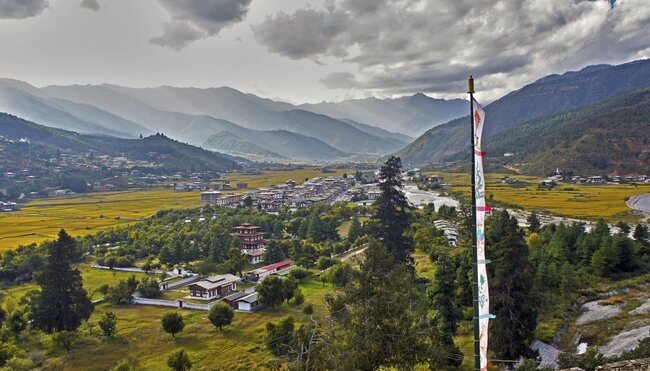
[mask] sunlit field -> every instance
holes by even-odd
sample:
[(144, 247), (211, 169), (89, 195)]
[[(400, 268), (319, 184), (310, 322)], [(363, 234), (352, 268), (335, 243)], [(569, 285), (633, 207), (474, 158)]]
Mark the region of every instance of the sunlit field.
[[(622, 220), (633, 221), (639, 219), (626, 204), (625, 200), (631, 196), (650, 192), (650, 185), (578, 185), (563, 183), (552, 189), (541, 189), (536, 186), (542, 178), (522, 175), (508, 175), (522, 183), (513, 185), (503, 183), (499, 180), (507, 174), (486, 174), (486, 192), (488, 196), (493, 195), (495, 200), (519, 206), (525, 209), (532, 210), (547, 211), (556, 215), (586, 219), (592, 219), (604, 218), (610, 221)], [(469, 174), (435, 172), (435, 174), (445, 176), (445, 181), (452, 184), (451, 191), (461, 191), (469, 194), (470, 184)]]

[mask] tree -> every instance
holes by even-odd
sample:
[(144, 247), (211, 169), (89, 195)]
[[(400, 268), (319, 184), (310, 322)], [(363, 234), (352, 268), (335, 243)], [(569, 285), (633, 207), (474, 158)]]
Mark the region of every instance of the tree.
[(266, 249), (264, 257), (264, 261), (270, 264), (275, 263), (282, 261), (286, 258), (282, 247), (279, 241), (275, 240), (270, 240), (266, 245)]
[(487, 245), (492, 253), (492, 264), (488, 265), (489, 273), (491, 277), (490, 288), (491, 305), (493, 313), (499, 320), (493, 322), (491, 337), (492, 348), (498, 355), (507, 359), (516, 359), (522, 356), (531, 355), (530, 346), (534, 338), (534, 332), (537, 321), (537, 300), (534, 294), (532, 284), (534, 277), (534, 270), (528, 258), (528, 250), (518, 226), (516, 218), (510, 216), (506, 210), (502, 210), (490, 218), (487, 231)]
[(300, 282), (309, 275), (309, 272), (305, 269), (301, 267), (295, 267), (289, 271), (288, 277), (293, 278), (299, 281)]
[(414, 284), (414, 275), (408, 266), (394, 263), (395, 257), (381, 243), (373, 239), (364, 253), (365, 259), (362, 263), (359, 271), (355, 271), (351, 284), (346, 286), (341, 304), (338, 299), (330, 295), (325, 300), (331, 310), (337, 307), (332, 313), (339, 324), (331, 338), (323, 343), (325, 349), (321, 352), (323, 369), (348, 369), (373, 370), (382, 368), (411, 369), (418, 364), (428, 364), (430, 369), (443, 369), (447, 362), (447, 354), (435, 344), (435, 331), (429, 326), (423, 325), (427, 319), (428, 306)]
[(15, 334), (19, 334), (27, 328), (27, 321), (23, 312), (19, 310), (15, 310), (8, 316), (7, 320), (7, 324), (8, 328)]
[(326, 256), (320, 256), (317, 262), (317, 268), (321, 270), (324, 270), (336, 264), (337, 260), (334, 259)]
[(405, 232), (410, 224), (409, 212), (410, 206), (406, 197), (402, 190), (403, 187), (401, 173), (401, 160), (397, 157), (391, 156), (381, 168), (379, 178), (379, 187), (381, 191), (380, 195), (376, 200), (375, 205), (376, 211), (374, 217), (376, 223), (373, 227), (372, 234), (382, 242), (382, 243), (395, 258), (394, 263), (412, 265), (411, 253), (413, 250), (413, 242), (411, 238), (405, 236)]
[(266, 327), (266, 341), (267, 347), (271, 353), (277, 356), (285, 355), (289, 352), (289, 347), (292, 341), (294, 332), (294, 322), (293, 317), (287, 316), (276, 322), (267, 322)]
[(232, 308), (228, 305), (224, 303), (216, 303), (210, 310), (208, 317), (211, 323), (220, 330), (222, 330), (223, 326), (227, 326), (231, 324), (234, 317), (234, 312)]
[(528, 221), (529, 226), (528, 228), (531, 233), (536, 233), (540, 231), (541, 223), (538, 217), (536, 212), (533, 211), (527, 218), (527, 223)]
[(634, 239), (638, 241), (643, 243), (647, 243), (650, 236), (649, 228), (645, 225), (640, 223), (638, 224), (637, 224), (634, 230), (633, 235)]
[(74, 239), (62, 229), (58, 236), (58, 240), (48, 246), (47, 262), (41, 273), (37, 275), (36, 280), (41, 288), (40, 293), (29, 303), (31, 320), (34, 327), (49, 333), (65, 330), (70, 331), (76, 330), (82, 323), (88, 319), (93, 309), (93, 305), (87, 293), (84, 289), (80, 272), (71, 266), (71, 255), (76, 248)]
[(284, 280), (280, 280), (282, 281), (284, 296), (284, 297), (287, 302), (294, 297), (294, 295), (298, 289), (298, 281), (292, 278), (288, 278)]
[(99, 325), (102, 331), (103, 335), (107, 337), (107, 338), (111, 338), (115, 336), (117, 332), (117, 322), (115, 314), (112, 312), (106, 312), (99, 321)]
[(318, 214), (318, 209), (315, 209), (312, 213), (311, 218), (310, 216), (307, 232), (307, 238), (312, 240), (315, 242), (320, 242), (324, 240), (323, 235), (324, 235), (323, 228), (320, 218)]
[(170, 354), (167, 360), (167, 364), (172, 370), (177, 371), (184, 371), (192, 369), (192, 364), (190, 360), (188, 355), (184, 349), (179, 350), (175, 351)]
[(623, 221), (619, 221), (616, 225), (617, 227), (623, 235), (628, 236), (631, 230), (631, 226)]
[(71, 350), (78, 338), (78, 334), (73, 331), (62, 330), (54, 334), (52, 337), (53, 342), (59, 347), (66, 350), (67, 353), (69, 354)]
[(181, 332), (184, 328), (185, 324), (183, 318), (180, 313), (174, 312), (169, 312), (164, 314), (161, 320), (162, 328), (163, 326), (164, 331), (171, 334), (174, 339), (176, 334)]
[(150, 277), (144, 277), (140, 282), (137, 287), (137, 289), (144, 298), (159, 298), (162, 294), (159, 284), (157, 280)]
[(243, 206), (246, 207), (251, 207), (253, 204), (252, 198), (250, 196), (246, 196), (243, 201)]
[(113, 304), (122, 305), (130, 303), (132, 299), (135, 289), (125, 280), (120, 280), (116, 286), (110, 288), (107, 295), (106, 294), (106, 299)]
[(299, 305), (303, 304), (305, 299), (304, 294), (303, 294), (301, 289), (300, 288), (296, 288), (294, 291), (293, 296), (294, 303), (295, 305)]
[(0, 330), (3, 327), (4, 321), (6, 317), (6, 311), (4, 309), (0, 308)]
[(324, 278), (324, 279), (338, 287), (345, 287), (350, 280), (353, 272), (353, 269), (349, 265), (340, 263), (333, 266), (321, 276)]
[(256, 289), (258, 293), (259, 302), (270, 307), (274, 308), (277, 306), (282, 304), (286, 297), (285, 294), (285, 286), (283, 283), (282, 279), (276, 276), (266, 276), (260, 284), (258, 284)]
[(308, 316), (310, 316), (312, 315), (314, 311), (313, 304), (311, 303), (307, 303), (303, 308), (302, 312), (304, 312), (302, 313)]
[(355, 241), (359, 237), (363, 236), (363, 228), (359, 219), (356, 215), (352, 217), (349, 229), (347, 238), (351, 241)]
[(238, 274), (243, 277), (242, 271), (246, 265), (248, 261), (246, 255), (241, 253), (240, 249), (236, 247), (233, 247), (228, 250), (228, 259), (226, 262), (229, 271), (233, 274)]
[[(460, 318), (461, 313), (454, 300), (455, 288), (455, 278), (456, 266), (451, 258), (447, 255), (441, 255), (435, 265), (435, 272), (433, 280), (428, 289), (429, 300), (431, 304), (431, 308), (434, 308), (433, 323), (437, 332), (437, 337), (438, 345), (455, 354), (462, 354), (458, 348), (454, 345), (453, 336), (456, 334), (457, 322)], [(450, 365), (456, 364), (455, 359), (450, 359)], [(461, 365), (458, 362), (457, 366)]]

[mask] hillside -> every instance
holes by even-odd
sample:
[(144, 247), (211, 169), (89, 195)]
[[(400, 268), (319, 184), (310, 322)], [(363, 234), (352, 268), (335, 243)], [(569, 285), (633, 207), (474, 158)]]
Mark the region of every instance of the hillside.
[[(650, 85), (650, 60), (641, 60), (615, 66), (600, 65), (587, 67), (578, 72), (568, 72), (562, 75), (550, 75), (505, 96), (485, 107), (486, 117), (485, 137), (489, 138), (508, 129), (527, 121), (566, 110), (587, 106), (624, 92)], [(422, 164), (443, 162), (469, 147), (469, 118), (466, 116), (437, 127), (427, 132), (397, 153), (406, 164)], [(480, 102), (480, 91), (477, 97)]]
[(0, 135), (2, 139), (2, 152), (0, 152), (0, 161), (6, 171), (22, 170), (21, 164), (15, 160), (18, 158), (24, 161), (30, 156), (35, 165), (46, 169), (49, 158), (58, 153), (65, 153), (75, 155), (80, 154), (84, 155), (92, 151), (96, 156), (105, 155), (120, 157), (124, 157), (128, 159), (152, 162), (159, 164), (163, 172), (186, 171), (194, 170), (199, 171), (223, 171), (241, 167), (234, 158), (179, 142), (162, 135), (155, 135), (141, 139), (127, 139), (86, 135), (60, 129), (56, 129), (33, 123), (5, 113), (0, 113)]
[(497, 159), (507, 152), (515, 153), (513, 157), (508, 158), (511, 165), (521, 168), (528, 173), (543, 175), (554, 172), (558, 168), (563, 171), (584, 175), (609, 173), (628, 174), (632, 173), (643, 174), (650, 174), (650, 86), (642, 89), (614, 97), (598, 104), (574, 110), (566, 111), (522, 124), (490, 139), (486, 145), (486, 151), (492, 155), (487, 160)]

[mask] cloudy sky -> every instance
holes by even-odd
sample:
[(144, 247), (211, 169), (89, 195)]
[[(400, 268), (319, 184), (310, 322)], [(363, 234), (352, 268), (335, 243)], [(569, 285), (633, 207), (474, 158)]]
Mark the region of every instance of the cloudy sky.
[(548, 74), (566, 71), (597, 63), (618, 63), (650, 57), (650, 0), (644, 0), (237, 0), (0, 0), (0, 76), (24, 80), (35, 85), (109, 83), (135, 87), (167, 85), (205, 87), (226, 86), (263, 96), (297, 103), (370, 96), (388, 97), (423, 92), (436, 97), (462, 97), (465, 89), (465, 79), (471, 72), (477, 79), (477, 88), (483, 101), (492, 100)]

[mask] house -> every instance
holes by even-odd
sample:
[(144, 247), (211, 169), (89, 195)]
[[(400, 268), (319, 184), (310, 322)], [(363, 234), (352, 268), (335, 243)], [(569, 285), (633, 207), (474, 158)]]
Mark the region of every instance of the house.
[(217, 191), (207, 191), (201, 193), (201, 203), (204, 204), (215, 204), (221, 198), (222, 194), (221, 192)]
[(16, 211), (18, 208), (16, 203), (14, 202), (1, 202), (0, 200), (0, 212), (9, 212)]
[(551, 188), (557, 186), (557, 184), (555, 180), (549, 178), (544, 180), (539, 183), (539, 187), (542, 188)]
[(587, 178), (587, 183), (590, 184), (604, 184), (606, 183), (606, 179), (604, 177), (600, 176), (592, 176)]
[(256, 250), (251, 252), (245, 253), (247, 257), (250, 264), (257, 264), (263, 262), (264, 258), (265, 250), (263, 249), (261, 250)]
[(239, 182), (236, 184), (236, 188), (239, 189), (247, 189), (248, 187), (248, 183), (244, 182)]
[(249, 292), (242, 291), (238, 292), (235, 292), (228, 295), (222, 298), (222, 302), (223, 302), (233, 308), (236, 309), (238, 308), (238, 300), (245, 297), (250, 295), (251, 293)]
[(241, 311), (252, 312), (260, 309), (263, 307), (258, 300), (257, 292), (248, 295), (242, 298), (237, 301), (237, 309)]
[(193, 283), (189, 285), (190, 294), (190, 298), (202, 300), (211, 300), (223, 297), (228, 295), (235, 291), (236, 291), (236, 283), (241, 279), (231, 274), (226, 274), (224, 275), (209, 276), (203, 280)]
[(289, 259), (276, 263), (272, 264), (247, 272), (247, 278), (250, 280), (257, 281), (265, 277), (289, 268), (293, 266), (294, 264), (293, 260)]

